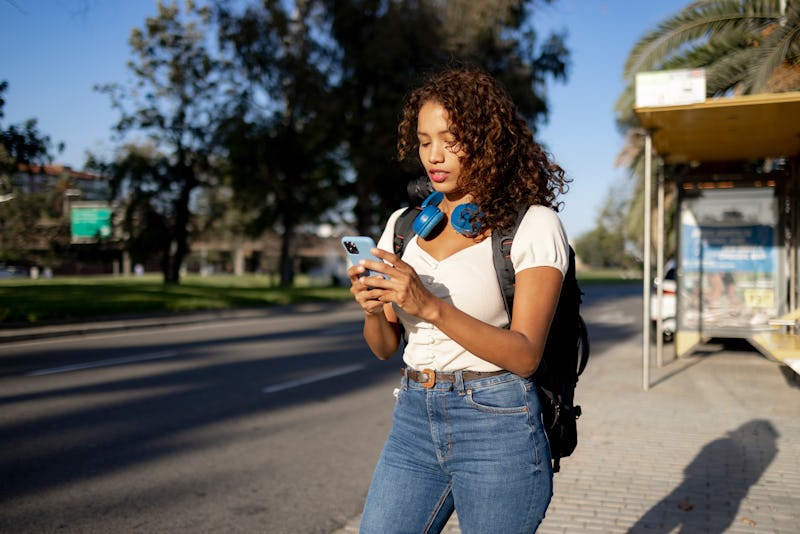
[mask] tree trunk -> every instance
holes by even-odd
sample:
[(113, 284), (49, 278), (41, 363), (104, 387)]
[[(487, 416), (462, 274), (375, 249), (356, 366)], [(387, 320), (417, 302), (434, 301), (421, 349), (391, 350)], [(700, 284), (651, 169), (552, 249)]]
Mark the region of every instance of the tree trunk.
[(163, 246), (161, 264), (161, 269), (162, 271), (164, 284), (170, 284), (174, 283), (171, 278), (171, 252), (173, 241), (172, 239), (169, 239), (164, 242)]
[(291, 246), (294, 235), (294, 228), (293, 224), (286, 224), (281, 240), (281, 250), (279, 263), (280, 281), (281, 287), (291, 287), (294, 281), (294, 258), (291, 250)]
[(165, 276), (165, 283), (179, 284), (182, 264), (189, 252), (188, 231), (189, 220), (191, 215), (189, 205), (191, 192), (198, 183), (194, 169), (187, 163), (182, 163), (176, 167), (175, 171), (182, 186), (180, 195), (176, 200), (174, 206), (175, 217), (172, 230), (172, 239), (170, 245), (168, 264), (164, 272)]
[(173, 232), (174, 236), (174, 253), (172, 256), (170, 278), (173, 284), (180, 284), (180, 271), (184, 260), (189, 253), (188, 232), (188, 227), (190, 215), (189, 204), (189, 198), (192, 187), (193, 178), (190, 178), (182, 190), (181, 195), (176, 204), (175, 208), (176, 214), (175, 227)]

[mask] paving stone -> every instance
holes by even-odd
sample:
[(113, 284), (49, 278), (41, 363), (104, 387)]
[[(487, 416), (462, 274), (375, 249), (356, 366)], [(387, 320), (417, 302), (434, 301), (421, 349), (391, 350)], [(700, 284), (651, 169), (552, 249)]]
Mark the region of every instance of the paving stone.
[[(724, 350), (708, 355), (670, 361), (653, 371), (653, 385), (647, 392), (641, 389), (641, 346), (634, 341), (618, 345), (602, 354), (593, 354), (590, 364), (580, 381), (577, 396), (585, 414), (579, 419), (579, 444), (573, 456), (562, 460), (562, 472), (555, 475), (553, 501), (539, 530), (540, 534), (576, 534), (591, 532), (630, 534), (679, 532), (797, 534), (800, 515), (800, 391), (795, 382), (787, 381), (780, 367), (750, 350)], [(458, 534), (457, 520), (449, 523), (445, 534)], [(335, 534), (354, 532), (342, 529)], [(357, 517), (349, 525), (359, 525)]]

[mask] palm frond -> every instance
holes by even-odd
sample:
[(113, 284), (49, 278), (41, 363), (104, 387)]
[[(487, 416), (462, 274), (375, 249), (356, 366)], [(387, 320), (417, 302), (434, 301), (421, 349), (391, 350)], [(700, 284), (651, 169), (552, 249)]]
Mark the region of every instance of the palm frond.
[(675, 54), (696, 41), (707, 39), (710, 35), (732, 32), (754, 35), (767, 23), (775, 21), (781, 15), (777, 0), (698, 0), (663, 22), (636, 43), (626, 62), (624, 72), (626, 77), (631, 77), (638, 72), (649, 70), (658, 70), (662, 64)]
[(738, 29), (732, 29), (710, 36), (706, 41), (687, 46), (674, 54), (661, 65), (662, 70), (688, 68), (707, 68), (731, 54), (743, 49), (750, 48), (743, 45), (746, 41), (748, 35)]
[(795, 62), (798, 58), (798, 51), (800, 51), (800, 4), (795, 3), (787, 7), (786, 16), (768, 36), (763, 46), (759, 48), (760, 52), (757, 56), (749, 76), (749, 85), (754, 93), (762, 91), (773, 74), (782, 64)]
[(618, 123), (628, 124), (633, 125), (639, 122), (634, 119), (633, 109), (635, 101), (635, 88), (633, 83), (629, 83), (620, 95), (615, 104), (614, 109)]
[(750, 47), (734, 50), (710, 64), (706, 69), (706, 88), (708, 96), (720, 96), (737, 88), (745, 81), (758, 49)]
[(632, 167), (640, 156), (644, 147), (644, 141), (646, 133), (645, 129), (640, 127), (635, 127), (627, 130), (625, 134), (625, 142), (616, 157), (614, 163), (614, 167)]

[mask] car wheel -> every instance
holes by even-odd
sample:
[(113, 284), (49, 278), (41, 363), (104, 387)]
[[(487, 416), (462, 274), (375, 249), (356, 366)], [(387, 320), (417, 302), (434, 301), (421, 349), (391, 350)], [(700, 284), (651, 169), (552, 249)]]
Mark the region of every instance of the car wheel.
[(676, 323), (674, 318), (668, 318), (663, 321), (662, 326), (662, 335), (664, 343), (669, 343), (673, 342), (676, 328)]

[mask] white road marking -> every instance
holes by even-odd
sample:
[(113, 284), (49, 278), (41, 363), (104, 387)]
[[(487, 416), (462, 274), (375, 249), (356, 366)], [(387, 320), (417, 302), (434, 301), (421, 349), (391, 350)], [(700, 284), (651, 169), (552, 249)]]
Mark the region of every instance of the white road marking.
[(123, 364), (140, 362), (168, 358), (176, 356), (179, 353), (175, 351), (164, 351), (155, 353), (101, 360), (39, 370), (26, 373), (27, 376), (38, 376), (62, 373), (95, 368), (106, 367)]
[(627, 314), (621, 310), (609, 307), (605, 307), (598, 312), (593, 314), (589, 322), (592, 324), (599, 324), (613, 326), (623, 326), (633, 324), (637, 321), (636, 318)]
[(358, 371), (364, 368), (364, 364), (356, 364), (314, 375), (304, 378), (268, 386), (262, 388), (262, 392), (266, 394), (273, 393), (327, 379)]

